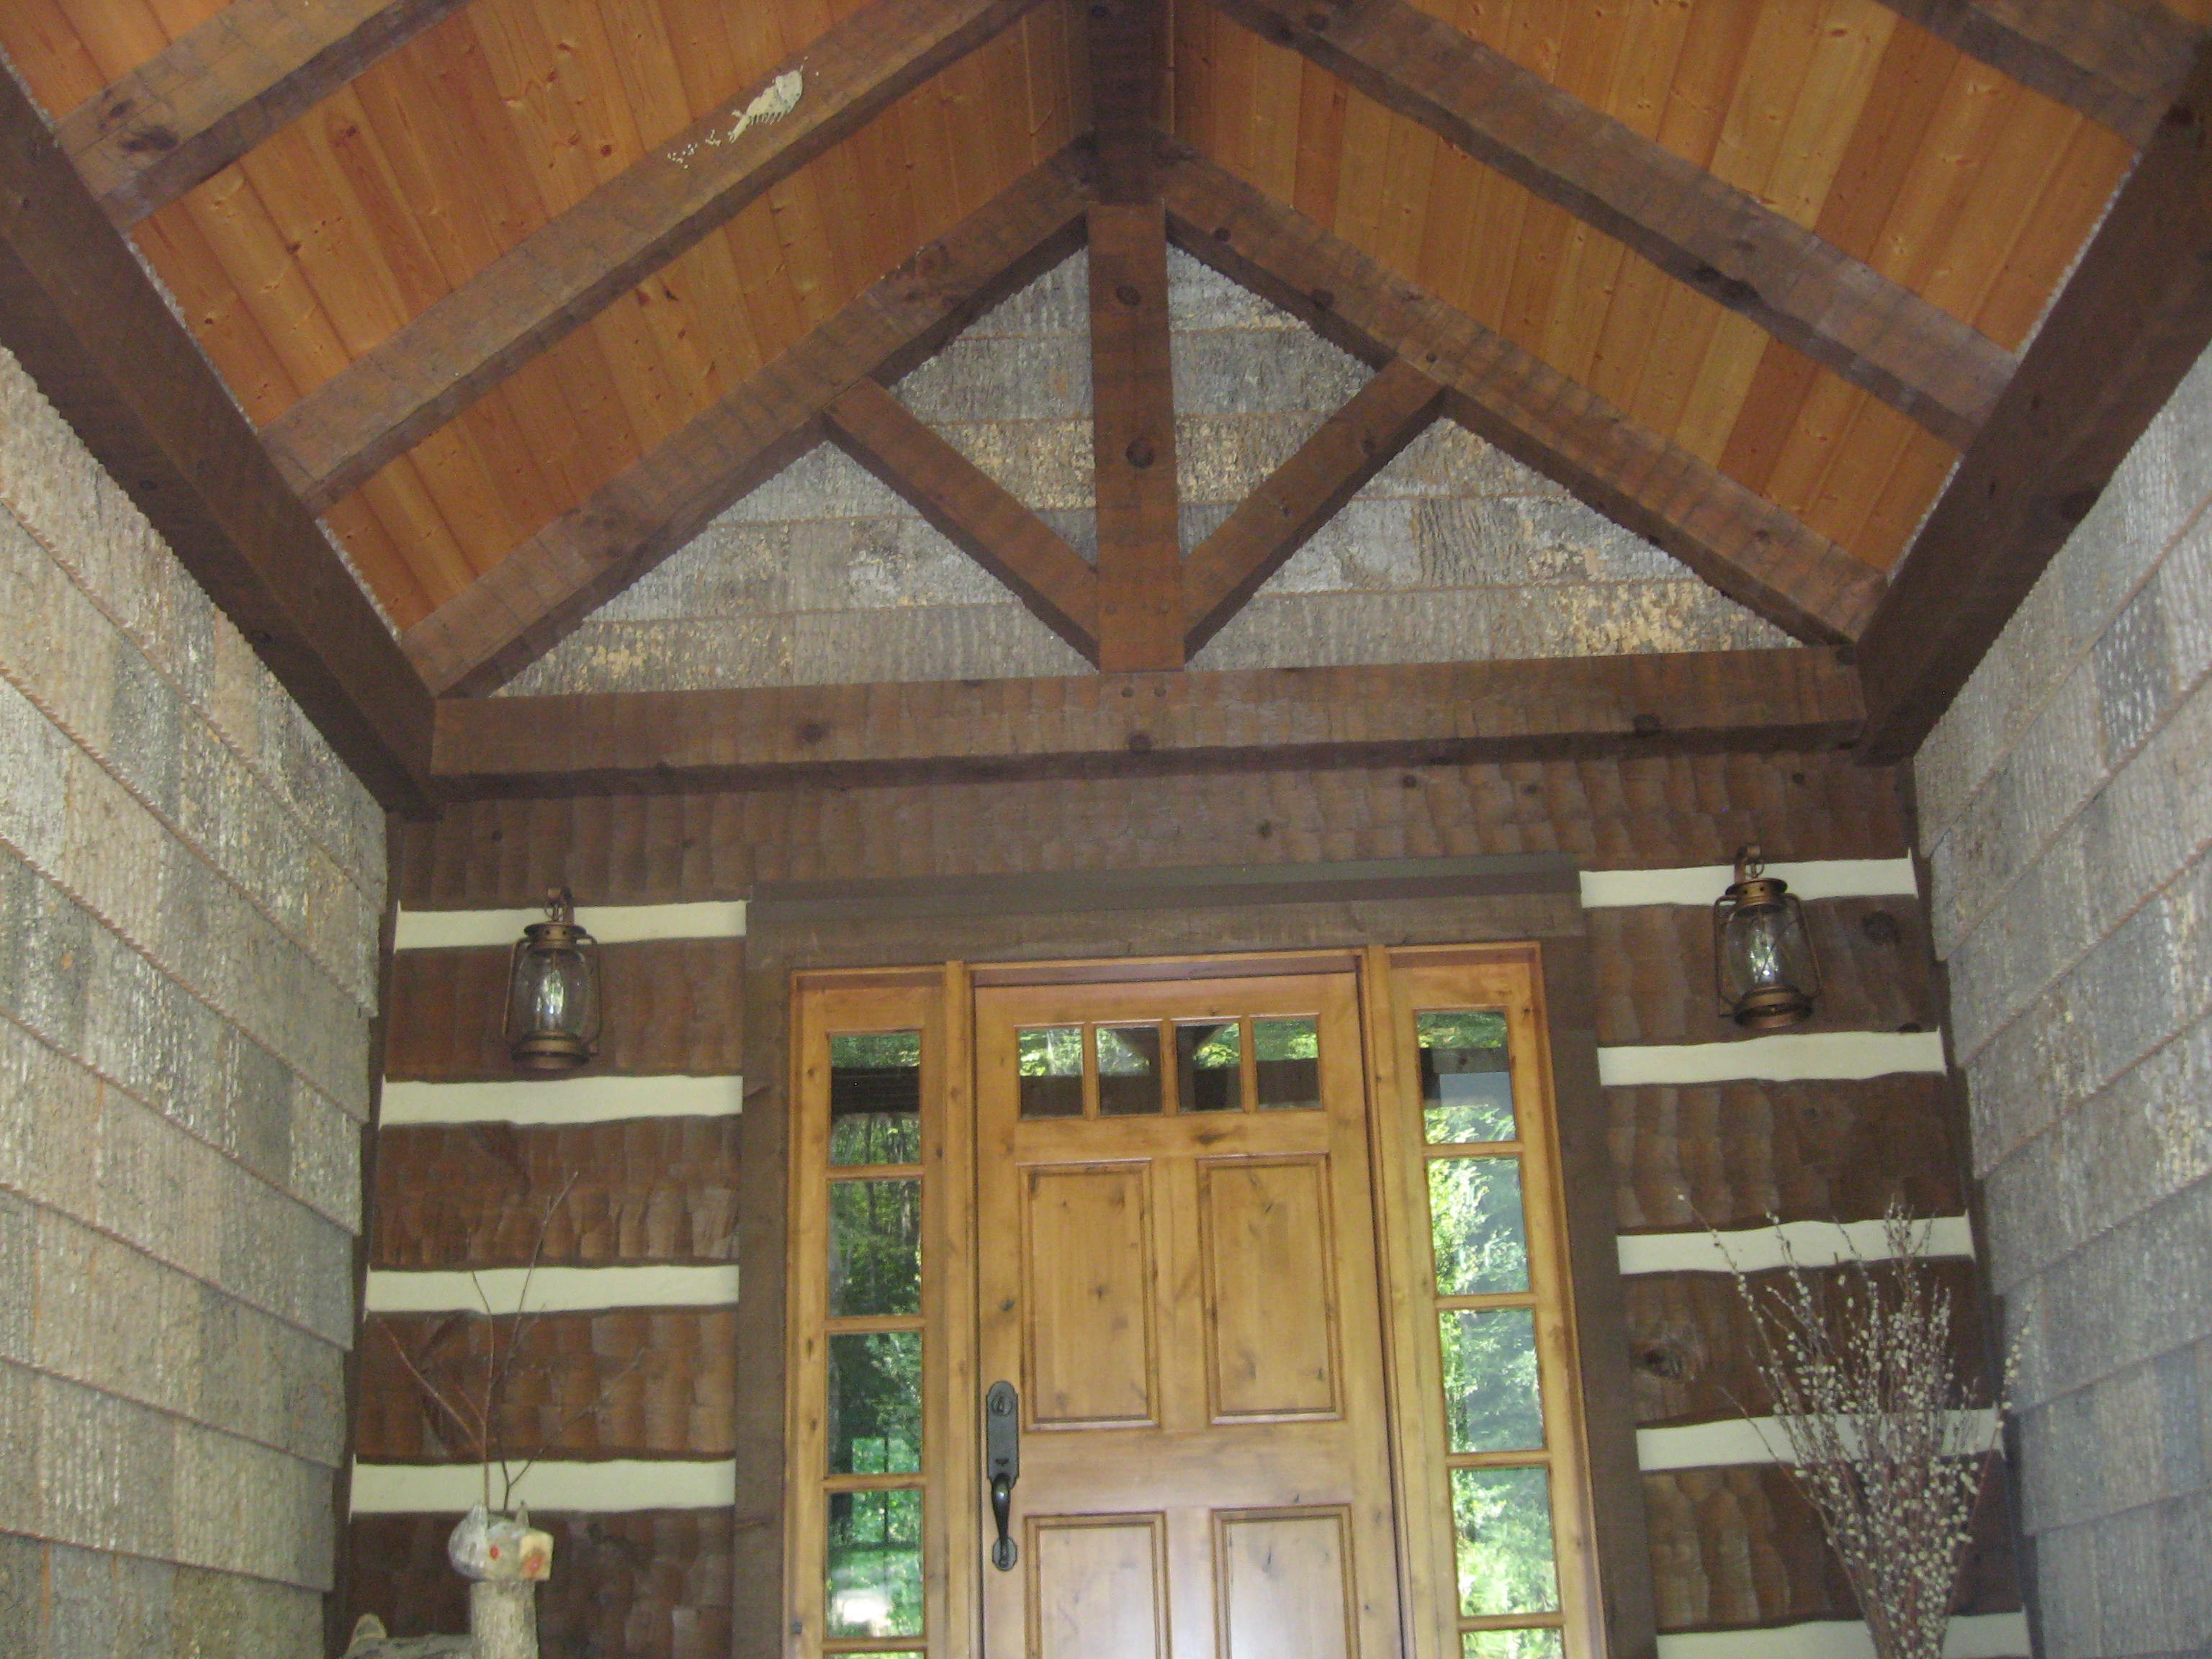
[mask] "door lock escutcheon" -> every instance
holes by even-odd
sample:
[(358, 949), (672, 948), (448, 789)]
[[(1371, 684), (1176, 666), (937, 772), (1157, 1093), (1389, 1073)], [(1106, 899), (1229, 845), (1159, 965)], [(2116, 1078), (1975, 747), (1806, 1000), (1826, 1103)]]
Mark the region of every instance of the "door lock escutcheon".
[(1020, 1553), (1010, 1531), (1012, 1493), (1019, 1478), (1019, 1404), (1018, 1392), (1011, 1382), (1001, 1380), (992, 1384), (984, 1399), (986, 1475), (997, 1536), (991, 1551), (992, 1564), (999, 1571), (1011, 1571), (1016, 1565)]

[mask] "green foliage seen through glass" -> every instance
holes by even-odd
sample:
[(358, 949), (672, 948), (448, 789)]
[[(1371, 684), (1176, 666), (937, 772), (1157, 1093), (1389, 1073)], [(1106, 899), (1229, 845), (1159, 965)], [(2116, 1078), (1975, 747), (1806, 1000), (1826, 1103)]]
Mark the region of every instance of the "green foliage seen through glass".
[(826, 1590), (828, 1634), (838, 1638), (917, 1636), (924, 1631), (921, 1547), (922, 1495), (919, 1490), (829, 1493)]
[(1461, 1613), (1473, 1616), (1555, 1612), (1559, 1603), (1547, 1470), (1541, 1468), (1455, 1468), (1451, 1474)]
[(921, 1035), (916, 1031), (834, 1034), (830, 1038), (831, 1166), (842, 1168), (917, 1163), (921, 1156)]
[(1505, 1016), (1496, 1010), (1425, 1011), (1416, 1014), (1425, 1139), (1432, 1145), (1509, 1141), (1516, 1138)]
[(1441, 1296), (1483, 1295), (1522, 1292), (1530, 1288), (1518, 1158), (1510, 1157), (1434, 1158), (1429, 1162), (1429, 1179), (1436, 1287)]
[(918, 1473), (921, 1468), (922, 1336), (919, 1331), (834, 1334), (829, 1337), (828, 1473), (871, 1474)]
[(1233, 1019), (1222, 1023), (1184, 1024), (1176, 1026), (1178, 1066), (1178, 1092), (1182, 1109), (1189, 1112), (1237, 1111), (1242, 1107), (1242, 1035), (1240, 1023)]
[(829, 1313), (830, 1316), (915, 1315), (921, 1311), (921, 1182), (913, 1178), (834, 1181), (830, 1187), (829, 1270)]
[(1462, 1638), (1462, 1659), (1565, 1659), (1563, 1633), (1556, 1628), (1492, 1630), (1465, 1632)]
[(1533, 1310), (1509, 1309), (1443, 1310), (1440, 1317), (1449, 1450), (1455, 1453), (1539, 1449), (1545, 1443)]

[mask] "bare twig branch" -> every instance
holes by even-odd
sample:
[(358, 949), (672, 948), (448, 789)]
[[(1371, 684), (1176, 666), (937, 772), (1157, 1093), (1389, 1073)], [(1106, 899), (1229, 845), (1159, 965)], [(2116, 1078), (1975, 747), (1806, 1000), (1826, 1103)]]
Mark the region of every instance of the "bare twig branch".
[(1996, 1444), (2003, 1402), (1985, 1401), (1954, 1353), (1951, 1295), (1928, 1267), (1929, 1231), (1893, 1204), (1885, 1218), (1886, 1260), (1871, 1261), (1850, 1245), (1839, 1283), (1825, 1287), (1805, 1270), (1783, 1233), (1783, 1272), (1760, 1286), (1729, 1261), (1759, 1346), (1756, 1362), (1788, 1448), (1784, 1462), (1816, 1512), (1852, 1586), (1881, 1659), (1938, 1659), (1957, 1595), (1975, 1510)]

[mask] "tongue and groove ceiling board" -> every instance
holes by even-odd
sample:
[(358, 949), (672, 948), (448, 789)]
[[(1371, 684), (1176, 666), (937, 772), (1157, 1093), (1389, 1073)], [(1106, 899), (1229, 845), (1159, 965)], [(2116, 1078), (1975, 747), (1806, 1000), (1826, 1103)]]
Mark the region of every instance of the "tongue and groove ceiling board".
[[(264, 0), (12, 0), (0, 9), (0, 47), (80, 156), (99, 141), (110, 201), (251, 420), (279, 441), (332, 400), (328, 387), (417, 321), (555, 220), (863, 11), (868, 0), (313, 0), (297, 35), (240, 55), (222, 33)], [(2082, 0), (2063, 17), (2023, 0), (1389, 0), (1401, 40), (1441, 27), (1542, 97), (1555, 88), (1619, 127), (1644, 154), (1611, 212), (1676, 162), (1711, 176), (1782, 240), (1809, 232), (1921, 315), (1928, 340), (1965, 326), (1987, 382), (2011, 368), (2185, 70), (2212, 0)], [(1336, 0), (1165, 0), (1163, 118), (1196, 155), (1477, 323), (1869, 568), (1890, 571), (1935, 501), (1974, 424), (1971, 394), (1935, 409), (1856, 368), (1857, 345), (1832, 346), (1820, 315), (1784, 314), (1694, 263), (1695, 238), (1626, 242), (1569, 210), (1574, 181), (1498, 171), (1455, 145), (1452, 118), (1415, 94), (1332, 74), (1321, 36), (1351, 13)], [(981, 43), (927, 62), (873, 117), (793, 152), (807, 158), (596, 312), (588, 305), (411, 426), (324, 514), (396, 624), (411, 629), (635, 466), (928, 244), (1077, 141), (1092, 125), (1087, 8), (1073, 0), (971, 4)], [(128, 181), (147, 100), (183, 61), (216, 63), (252, 107), (228, 124), (187, 112), (176, 123), (199, 149)], [(1869, 359), (1911, 363), (1911, 349), (1875, 338)]]

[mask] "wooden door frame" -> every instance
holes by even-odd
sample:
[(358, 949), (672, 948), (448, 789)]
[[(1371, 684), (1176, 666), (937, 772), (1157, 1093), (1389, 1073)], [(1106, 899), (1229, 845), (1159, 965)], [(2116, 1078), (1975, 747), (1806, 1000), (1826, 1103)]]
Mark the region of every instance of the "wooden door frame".
[(1550, 854), (957, 879), (763, 885), (751, 897), (744, 992), (748, 1053), (738, 1196), (741, 1297), (737, 1316), (737, 1512), (733, 1539), (732, 1627), (733, 1659), (781, 1659), (783, 1626), (789, 1073), (793, 975), (804, 970), (1252, 952), (1529, 941), (1540, 945), (1576, 1320), (1583, 1336), (1580, 1378), (1609, 1659), (1653, 1659), (1656, 1650), (1651, 1569), (1636, 1451), (1624, 1293), (1619, 1273), (1607, 1118), (1597, 1074), (1595, 988), (1575, 861)]

